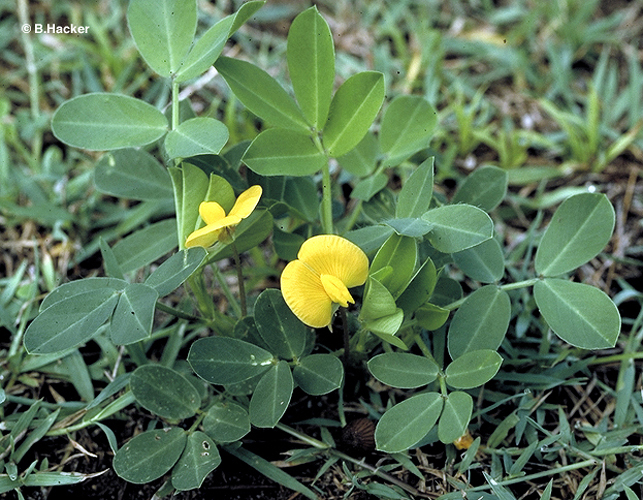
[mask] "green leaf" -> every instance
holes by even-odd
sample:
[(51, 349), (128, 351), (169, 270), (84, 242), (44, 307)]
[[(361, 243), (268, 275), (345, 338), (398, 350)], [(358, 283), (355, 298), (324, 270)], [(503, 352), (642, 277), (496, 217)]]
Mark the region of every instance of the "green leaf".
[(395, 212), (396, 218), (419, 218), (428, 210), (431, 202), (433, 191), (434, 165), (434, 157), (430, 157), (417, 167), (405, 183), (399, 193)]
[(414, 238), (392, 234), (378, 252), (372, 262), (369, 272), (372, 275), (387, 267), (391, 267), (391, 272), (388, 273), (379, 280), (389, 291), (394, 298), (399, 297), (410, 281), (414, 271), (417, 259), (417, 244)]
[(478, 207), (485, 211), (489, 212), (498, 206), (502, 201), (506, 195), (508, 183), (508, 175), (506, 171), (500, 168), (493, 166), (484, 166), (475, 170), (465, 178), (463, 182), (459, 187), (452, 201), (452, 204), (464, 203)]
[(173, 186), (177, 223), (178, 240), (180, 249), (184, 249), (185, 242), (187, 238), (197, 227), (199, 216), (198, 208), (200, 204), (204, 200), (209, 188), (209, 180), (207, 175), (199, 168), (189, 163), (183, 162), (180, 168), (172, 166), (169, 170)]
[(293, 376), (295, 381), (300, 388), (309, 395), (320, 396), (332, 392), (340, 387), (344, 377), (344, 371), (342, 362), (336, 356), (329, 354), (314, 354), (305, 357), (293, 368)]
[(289, 261), (297, 259), (297, 254), (301, 246), (305, 240), (304, 236), (294, 233), (289, 233), (281, 230), (275, 227), (273, 231), (272, 242), (278, 257), (284, 260)]
[(431, 303), (427, 303), (419, 307), (415, 312), (414, 318), (421, 327), (429, 331), (437, 330), (445, 324), (449, 316), (450, 311)]
[(146, 285), (156, 290), (161, 297), (168, 295), (177, 288), (198, 268), (205, 258), (206, 254), (206, 250), (200, 247), (196, 247), (177, 252), (159, 266), (145, 281)]
[(373, 277), (369, 277), (367, 280), (363, 302), (359, 317), (363, 321), (369, 321), (388, 316), (396, 313), (397, 307), (396, 303), (389, 290), (383, 284)]
[(221, 464), (221, 458), (219, 452), (214, 442), (204, 433), (200, 431), (195, 431), (188, 436), (184, 452), (172, 472), (171, 482), (173, 487), (179, 491), (192, 490), (200, 487), (206, 477)]
[(410, 282), (404, 291), (396, 301), (397, 306), (403, 309), (405, 314), (410, 315), (429, 300), (437, 283), (437, 272), (432, 260), (427, 258)]
[(172, 199), (172, 186), (170, 177), (167, 172), (153, 156), (141, 149), (127, 148), (105, 153), (97, 163), (95, 168), (94, 177), (96, 188), (103, 193), (118, 197), (140, 200)]
[(392, 407), (384, 413), (377, 425), (375, 433), (376, 446), (379, 451), (394, 453), (406, 451), (420, 441), (435, 425), (442, 410), (443, 402), (441, 395), (437, 393), (423, 393), (414, 396)]
[(220, 55), (227, 41), (236, 16), (232, 14), (222, 19), (205, 32), (194, 45), (182, 63), (174, 79), (177, 84), (199, 76), (210, 68)]
[(323, 142), (325, 147), (333, 157), (344, 155), (356, 146), (363, 138), (376, 117), (383, 102), (385, 95), (384, 77), (382, 73), (371, 71), (365, 71), (352, 76), (341, 85), (335, 94), (331, 102), (328, 120), (323, 129)]
[(196, 117), (183, 122), (177, 128), (172, 130), (166, 135), (164, 145), (169, 159), (182, 158), (206, 154), (218, 154), (227, 142), (229, 137), (228, 129), (223, 123), (215, 119), (206, 117)]
[(251, 170), (261, 175), (267, 176), (280, 175), (303, 176), (311, 175), (321, 170), (327, 161), (323, 153), (319, 151), (309, 136), (296, 131), (280, 128), (273, 128), (261, 132), (254, 140), (244, 155), (243, 160)]
[(413, 218), (404, 218), (400, 219), (391, 219), (385, 222), (386, 224), (394, 229), (397, 235), (415, 238), (420, 238), (432, 230), (433, 225), (423, 219)]
[(427, 100), (419, 96), (399, 95), (389, 104), (382, 117), (379, 139), (381, 150), (389, 157), (385, 160), (387, 165), (395, 166), (413, 154), (420, 150), (428, 147), (428, 143), (437, 125), (437, 113)]
[(277, 364), (272, 366), (270, 370), (263, 376), (257, 385), (250, 401), (249, 410), (251, 423), (257, 427), (264, 428), (272, 428), (276, 426), (288, 407), (292, 394), (294, 386), (293, 377), (290, 368), (286, 362), (282, 360)]
[(384, 243), (393, 233), (393, 229), (387, 226), (381, 225), (375, 225), (373, 226), (366, 226), (362, 228), (348, 232), (345, 236), (348, 240), (356, 244), (367, 254), (372, 254), (381, 247)]
[(195, 0), (131, 0), (127, 13), (127, 18), (130, 32), (140, 53), (148, 65), (161, 76), (168, 77), (179, 69), (192, 44), (196, 29), (197, 19), (197, 9)]
[(306, 341), (306, 328), (302, 322), (298, 320), (284, 301), (281, 291), (277, 289), (265, 289), (258, 297), (255, 305), (254, 314), (256, 326), (262, 339), (273, 353), (284, 359), (291, 359), (298, 358), (303, 352)]
[(453, 359), (458, 358), (468, 352), (483, 349), (497, 349), (500, 345), (506, 334), (511, 316), (511, 302), (507, 293), (494, 285), (486, 285), (469, 295), (453, 316), (448, 333), (448, 350)]
[(139, 269), (151, 263), (165, 255), (176, 248), (177, 237), (176, 228), (176, 221), (173, 219), (168, 219), (150, 225), (133, 233), (114, 245), (113, 250), (121, 270), (125, 273), (131, 272)]
[(457, 389), (469, 389), (481, 386), (493, 378), (498, 371), (503, 361), (501, 356), (495, 351), (491, 349), (481, 349), (468, 352), (457, 358), (448, 365), (445, 371), (447, 384)]
[(568, 272), (582, 265), (597, 255), (610, 240), (615, 225), (615, 213), (611, 204), (605, 195), (597, 193), (584, 193), (567, 198), (554, 213), (550, 224), (542, 238), (535, 257), (535, 268), (537, 273), (544, 276), (557, 276)]
[(227, 443), (239, 440), (250, 432), (251, 426), (248, 413), (243, 407), (231, 402), (219, 402), (208, 409), (203, 421), (203, 427), (206, 433), (219, 443)]
[(505, 265), (503, 252), (499, 243), (496, 239), (492, 238), (470, 248), (453, 254), (454, 263), (470, 278), (483, 283), (492, 283), (501, 279), (504, 273)]
[(183, 452), (187, 439), (187, 433), (182, 428), (171, 428), (167, 429), (147, 431), (137, 435), (124, 445), (115, 455), (112, 466), (117, 475), (129, 482), (136, 484), (144, 484), (161, 477), (173, 467)]
[(296, 103), (286, 92), (276, 80), (267, 73), (251, 63), (226, 57), (221, 57), (216, 61), (215, 66), (229, 85), (232, 91), (248, 110), (267, 122), (276, 126), (297, 131), (301, 133), (310, 133), (310, 127)]
[(52, 131), (56, 138), (68, 145), (79, 148), (97, 151), (144, 146), (157, 140), (167, 132), (168, 124), (163, 113), (150, 104), (132, 97), (108, 93), (92, 93), (73, 98), (63, 103), (52, 116)]
[(287, 40), (287, 59), (289, 72), (296, 98), (304, 114), (313, 127), (319, 129), (326, 122), (331, 101), (335, 72), (335, 57), (333, 39), (327, 23), (319, 13), (316, 7), (311, 7), (298, 15), (293, 21), (290, 27)]
[(444, 407), (438, 425), (438, 437), (440, 441), (446, 444), (451, 443), (465, 434), (472, 414), (473, 404), (473, 399), (469, 394), (460, 391), (456, 391), (449, 394), (444, 403)]
[(350, 195), (352, 199), (356, 199), (365, 201), (369, 201), (372, 197), (384, 188), (388, 183), (388, 176), (383, 173), (377, 173), (359, 181), (352, 191)]
[(430, 210), (421, 217), (428, 222), (432, 223), (434, 227), (427, 237), (432, 246), (437, 250), (444, 253), (455, 253), (477, 245), (493, 236), (493, 223), (489, 216), (479, 208), (470, 205), (461, 204), (457, 205), (448, 205)]
[(577, 347), (588, 349), (595, 349), (611, 347), (615, 345), (620, 330), (621, 320), (617, 307), (606, 294), (597, 288), (581, 283), (576, 283), (558, 279), (545, 279), (536, 283), (534, 287), (534, 297), (540, 311), (552, 330), (563, 340)]
[(404, 312), (399, 308), (397, 308), (394, 313), (375, 319), (366, 321), (362, 324), (364, 329), (373, 333), (387, 342), (395, 346), (404, 350), (408, 350), (408, 346), (403, 341), (394, 335), (399, 331), (404, 319)]
[(230, 30), (229, 35), (230, 36), (234, 33), (260, 9), (266, 2), (266, 0), (251, 0), (243, 3), (235, 14), (234, 17), (234, 24)]
[(439, 369), (435, 362), (425, 357), (407, 353), (391, 352), (374, 356), (368, 363), (368, 368), (372, 375), (384, 384), (394, 387), (407, 389), (419, 387), (433, 382), (437, 377)]
[(103, 324), (110, 318), (118, 301), (118, 293), (109, 288), (100, 288), (60, 300), (44, 310), (33, 320), (25, 332), (24, 343), (25, 347), (29, 353), (36, 354), (53, 353), (76, 347), (86, 342), (96, 335)]
[(320, 498), (315, 493), (299, 481), (271, 463), (242, 447), (228, 447), (226, 451), (237, 458), (254, 468), (264, 476), (288, 488), (301, 494), (310, 500), (317, 500)]
[(138, 367), (132, 374), (130, 381), (131, 390), (138, 403), (152, 413), (161, 417), (173, 420), (179, 420), (193, 417), (200, 406), (201, 399), (195, 387), (181, 374), (167, 367), (156, 364), (149, 364)]
[(40, 306), (40, 312), (63, 300), (82, 295), (88, 292), (92, 292), (97, 290), (108, 289), (117, 292), (122, 290), (129, 284), (125, 281), (120, 279), (97, 277), (95, 278), (87, 278), (63, 284), (56, 288), (49, 294), (45, 297)]
[(155, 289), (147, 285), (138, 283), (130, 283), (124, 290), (120, 296), (112, 318), (110, 326), (112, 343), (119, 345), (125, 345), (134, 343), (149, 337), (151, 333), (156, 305), (159, 295)]
[(196, 341), (192, 344), (187, 359), (195, 373), (208, 382), (215, 384), (230, 384), (240, 382), (261, 374), (273, 366), (273, 355), (267, 351), (252, 344), (236, 339), (221, 337), (207, 337)]
[(369, 131), (357, 145), (347, 153), (336, 159), (342, 168), (357, 177), (365, 177), (373, 173), (377, 165), (377, 159), (379, 155), (379, 148), (377, 139), (373, 133)]
[(297, 177), (286, 179), (285, 186), (285, 191), (283, 194), (283, 200), (294, 212), (305, 220), (311, 222), (316, 221), (319, 215), (320, 202), (317, 188), (312, 178), (308, 177)]

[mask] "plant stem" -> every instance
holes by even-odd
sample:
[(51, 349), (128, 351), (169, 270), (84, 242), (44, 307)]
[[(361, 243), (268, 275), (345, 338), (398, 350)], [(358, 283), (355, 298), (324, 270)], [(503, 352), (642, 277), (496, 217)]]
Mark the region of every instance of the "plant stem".
[(179, 125), (179, 85), (177, 81), (172, 80), (172, 117), (171, 122), (172, 120), (171, 126), (172, 130), (176, 129)]
[(247, 308), (245, 288), (240, 256), (238, 252), (234, 241), (230, 244), (233, 252), (236, 270), (239, 290), (240, 306), (240, 311), (241, 317), (247, 316)]
[(184, 319), (192, 321), (198, 321), (202, 319), (197, 316), (184, 312), (170, 306), (168, 306), (157, 300), (156, 308), (161, 311), (169, 314), (181, 319)]
[(330, 234), (334, 233), (333, 227), (332, 208), (332, 191), (329, 164), (327, 162), (322, 169), (322, 215), (321, 220), (324, 233)]
[(340, 307), (340, 314), (342, 321), (343, 336), (344, 350), (343, 357), (346, 365), (349, 361), (350, 355), (350, 339), (348, 327), (348, 322), (346, 313), (346, 309)]

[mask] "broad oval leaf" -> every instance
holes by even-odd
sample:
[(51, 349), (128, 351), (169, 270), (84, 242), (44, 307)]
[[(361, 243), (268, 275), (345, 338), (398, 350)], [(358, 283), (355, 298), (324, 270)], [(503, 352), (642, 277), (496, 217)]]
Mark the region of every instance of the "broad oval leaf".
[(173, 194), (171, 180), (167, 170), (150, 154), (141, 149), (126, 148), (109, 152), (103, 155), (96, 165), (94, 175), (95, 184), (99, 191), (118, 197), (140, 200), (171, 199)]
[(159, 266), (145, 281), (146, 285), (155, 289), (161, 297), (166, 296), (177, 288), (198, 268), (205, 258), (206, 254), (205, 248), (196, 247), (177, 252)]
[(152, 413), (161, 417), (173, 420), (178, 420), (192, 417), (200, 407), (201, 399), (196, 389), (184, 376), (169, 368), (158, 364), (149, 364), (138, 367), (131, 375), (130, 384), (132, 393), (139, 404)]
[(370, 321), (391, 315), (396, 313), (397, 306), (393, 297), (390, 292), (383, 284), (373, 277), (369, 277), (367, 280), (363, 302), (359, 317), (363, 321)]
[(414, 396), (392, 407), (384, 413), (377, 425), (375, 433), (376, 446), (378, 450), (390, 453), (396, 453), (405, 451), (417, 444), (435, 425), (442, 410), (443, 402), (441, 395), (437, 393), (423, 393)]
[(110, 317), (118, 302), (119, 294), (112, 289), (103, 287), (59, 300), (42, 311), (31, 323), (25, 332), (24, 343), (26, 350), (33, 354), (41, 354), (58, 352), (81, 345), (97, 334), (100, 328)]
[(263, 375), (256, 387), (250, 400), (249, 411), (251, 423), (257, 427), (264, 428), (271, 428), (275, 427), (287, 409), (291, 398), (294, 386), (293, 377), (290, 368), (286, 362), (282, 360), (277, 365), (273, 365), (269, 371)]
[(453, 359), (458, 358), (468, 352), (483, 349), (497, 349), (500, 345), (506, 334), (511, 316), (511, 302), (507, 293), (494, 285), (487, 285), (477, 290), (467, 297), (463, 303), (453, 316), (448, 333), (448, 350)]
[(246, 152), (243, 159), (250, 169), (261, 175), (268, 176), (280, 175), (301, 176), (311, 175), (322, 169), (327, 162), (325, 155), (319, 151), (309, 136), (296, 131), (280, 128), (274, 128), (263, 131), (255, 138)]
[(236, 339), (221, 337), (208, 337), (195, 341), (192, 345), (188, 354), (188, 361), (195, 373), (206, 381), (215, 384), (230, 384), (240, 382), (261, 374), (273, 366), (273, 355), (267, 351), (252, 344)]
[(398, 235), (416, 238), (420, 238), (432, 230), (433, 225), (423, 219), (417, 218), (403, 218), (399, 219), (391, 219), (385, 222), (388, 225), (393, 228)]
[(175, 129), (171, 131), (166, 135), (164, 145), (169, 158), (187, 158), (193, 156), (208, 154), (218, 154), (227, 142), (229, 137), (228, 129), (223, 123), (215, 119), (206, 117), (196, 117), (183, 122)]
[(159, 295), (155, 289), (147, 285), (138, 283), (130, 283), (122, 292), (112, 317), (110, 326), (112, 343), (119, 345), (126, 345), (134, 343), (149, 337), (151, 333), (156, 305)]
[(177, 72), (174, 81), (178, 83), (197, 77), (210, 68), (220, 55), (228, 39), (233, 23), (235, 19), (235, 15), (231, 15), (224, 18), (205, 32), (193, 46)]
[(473, 398), (467, 393), (459, 391), (450, 392), (444, 403), (444, 407), (438, 425), (438, 437), (440, 441), (446, 444), (453, 442), (465, 434), (472, 414), (473, 404)]
[(127, 17), (129, 28), (135, 43), (142, 57), (153, 70), (162, 76), (167, 77), (178, 70), (192, 44), (196, 29), (197, 19), (197, 7), (195, 1), (175, 0), (131, 0), (127, 12)]
[(343, 364), (336, 356), (329, 354), (314, 354), (304, 357), (293, 369), (293, 376), (295, 381), (300, 388), (309, 395), (318, 396), (327, 394), (339, 388), (343, 380), (344, 374)]
[(431, 202), (433, 191), (434, 165), (434, 157), (430, 157), (421, 164), (415, 170), (404, 184), (398, 196), (396, 207), (396, 218), (418, 218), (428, 211)]
[(485, 211), (489, 212), (498, 206), (502, 201), (506, 195), (508, 183), (508, 175), (506, 171), (496, 166), (482, 166), (467, 176), (459, 187), (452, 201), (453, 204), (464, 203), (478, 207)]
[(221, 56), (215, 63), (215, 67), (219, 71), (241, 103), (253, 113), (270, 124), (280, 127), (297, 131), (301, 133), (310, 133), (310, 127), (296, 103), (286, 92), (277, 81), (266, 72), (249, 62)]
[(229, 402), (219, 402), (208, 409), (203, 421), (203, 427), (206, 433), (219, 443), (227, 443), (236, 441), (244, 437), (251, 429), (250, 419), (247, 411), (239, 405)]
[(410, 237), (393, 234), (389, 238), (380, 249), (373, 260), (368, 274), (373, 275), (384, 268), (390, 266), (391, 272), (378, 279), (389, 291), (394, 299), (400, 296), (408, 284), (413, 275), (417, 259), (417, 244), (415, 239)]
[(458, 205), (448, 205), (430, 210), (421, 217), (435, 226), (427, 236), (427, 238), (437, 251), (445, 253), (453, 253), (462, 251), (477, 245), (493, 236), (493, 223), (489, 216), (482, 210), (470, 205), (460, 204)]
[(499, 243), (496, 239), (492, 238), (468, 249), (453, 254), (453, 258), (457, 266), (469, 277), (477, 281), (484, 283), (492, 283), (501, 279), (504, 273), (505, 265), (502, 249)]
[(136, 484), (144, 484), (152, 481), (162, 476), (172, 468), (178, 460), (185, 448), (187, 437), (186, 431), (180, 428), (168, 428), (143, 432), (130, 440), (116, 452), (112, 465), (117, 475), (129, 482)]
[(40, 306), (39, 311), (41, 312), (59, 302), (63, 300), (97, 290), (104, 289), (109, 289), (115, 292), (123, 290), (128, 284), (126, 281), (120, 279), (99, 277), (87, 278), (66, 283), (59, 286), (45, 297)]
[(364, 177), (374, 172), (377, 165), (377, 159), (380, 154), (377, 139), (373, 133), (369, 131), (357, 145), (347, 153), (336, 159), (342, 168), (351, 174), (357, 177)]
[(276, 289), (265, 289), (258, 297), (255, 304), (254, 313), (256, 326), (261, 337), (269, 348), (271, 352), (285, 359), (291, 359), (298, 358), (303, 352), (306, 341), (306, 326), (295, 316), (287, 305), (280, 290)]
[(373, 226), (366, 226), (362, 228), (348, 232), (345, 237), (360, 247), (367, 255), (371, 255), (375, 253), (393, 233), (393, 229), (391, 227), (383, 225), (375, 225)]
[(537, 273), (544, 276), (557, 276), (573, 270), (582, 265), (597, 255), (610, 240), (615, 225), (615, 213), (611, 204), (605, 195), (597, 193), (583, 193), (571, 197), (564, 201), (555, 212), (551, 222), (540, 242), (535, 259), (535, 268)]
[(381, 382), (392, 387), (403, 388), (414, 388), (429, 384), (434, 381), (437, 377), (439, 369), (435, 362), (425, 357), (407, 353), (390, 352), (378, 355), (369, 360), (368, 364), (368, 368), (372, 375)]
[(450, 311), (431, 303), (426, 303), (418, 308), (415, 312), (414, 317), (418, 324), (423, 328), (429, 331), (433, 331), (442, 327), (446, 322), (449, 316)]
[(413, 154), (420, 150), (428, 147), (428, 143), (437, 125), (437, 113), (431, 104), (421, 96), (399, 95), (387, 107), (382, 118), (379, 140), (381, 149), (388, 157), (385, 161), (389, 166), (395, 166)]
[(211, 438), (201, 431), (195, 431), (189, 434), (185, 448), (178, 462), (173, 468), (171, 480), (172, 486), (179, 491), (183, 491), (195, 489), (200, 487), (204, 480), (212, 471), (218, 467), (221, 462), (221, 458), (218, 450)]
[(176, 248), (177, 242), (177, 227), (175, 219), (168, 219), (150, 225), (133, 233), (114, 245), (113, 252), (120, 267), (123, 273), (127, 273), (138, 269), (151, 263), (165, 255)]
[(365, 71), (352, 76), (341, 85), (335, 94), (330, 105), (329, 117), (323, 129), (323, 145), (333, 157), (341, 156), (347, 153), (359, 143), (365, 135), (379, 112), (385, 96), (385, 90), (384, 77), (382, 73), (371, 71)]
[(380, 172), (359, 181), (355, 186), (350, 195), (352, 199), (368, 201), (376, 194), (380, 191), (385, 188), (388, 183), (389, 179), (387, 175)]
[(431, 259), (427, 258), (420, 268), (413, 277), (410, 282), (401, 295), (396, 301), (397, 306), (403, 309), (404, 313), (408, 315), (412, 314), (419, 307), (428, 302), (437, 283), (437, 271)]
[(320, 129), (327, 119), (331, 100), (335, 73), (335, 54), (332, 36), (328, 25), (317, 9), (313, 6), (299, 14), (293, 21), (290, 27), (287, 40), (287, 59), (290, 76), (296, 98), (304, 114), (313, 127)]
[(481, 386), (493, 378), (497, 373), (502, 363), (502, 358), (495, 350), (489, 349), (482, 349), (480, 350), (470, 351), (457, 358), (448, 365), (445, 371), (447, 384), (457, 389), (469, 389)]
[(607, 295), (599, 289), (586, 284), (571, 282), (559, 279), (545, 279), (536, 283), (534, 287), (534, 296), (537, 306), (550, 327), (560, 338), (574, 346), (587, 349), (596, 349), (614, 347), (620, 331), (621, 320), (617, 307)]
[(58, 139), (68, 145), (88, 150), (100, 151), (143, 146), (155, 141), (168, 131), (168, 123), (162, 112), (146, 102), (129, 96), (107, 93), (92, 93), (79, 96), (66, 101), (57, 109), (52, 118), (52, 132)]

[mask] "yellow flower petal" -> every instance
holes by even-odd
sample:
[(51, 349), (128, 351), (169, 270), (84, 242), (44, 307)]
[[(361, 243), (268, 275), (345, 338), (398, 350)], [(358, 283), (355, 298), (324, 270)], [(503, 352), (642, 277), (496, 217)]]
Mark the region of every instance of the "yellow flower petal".
[(286, 303), (296, 316), (307, 325), (314, 328), (320, 328), (330, 325), (332, 317), (332, 302), (323, 285), (319, 276), (298, 259), (289, 263), (284, 269), (281, 276), (281, 289)]
[(256, 184), (240, 194), (231, 210), (229, 214), (230, 216), (234, 215), (242, 219), (247, 218), (253, 211), (256, 207), (262, 194), (262, 187)]
[(185, 244), (186, 248), (197, 247), (202, 247), (207, 248), (213, 245), (217, 241), (221, 228), (217, 227), (213, 227), (213, 225), (209, 225), (191, 233), (188, 237)]
[(341, 280), (335, 276), (322, 274), (320, 277), (321, 282), (326, 293), (333, 302), (339, 304), (343, 307), (348, 307), (348, 302), (354, 304), (354, 300), (347, 288)]
[(199, 206), (199, 213), (204, 222), (208, 225), (216, 222), (219, 220), (224, 218), (226, 214), (223, 208), (216, 202), (210, 201), (212, 202), (202, 202)]
[(298, 259), (302, 261), (318, 274), (336, 276), (348, 288), (361, 285), (365, 282), (368, 275), (368, 259), (366, 255), (359, 247), (348, 240), (336, 235), (319, 235), (306, 240), (302, 245), (298, 253)]

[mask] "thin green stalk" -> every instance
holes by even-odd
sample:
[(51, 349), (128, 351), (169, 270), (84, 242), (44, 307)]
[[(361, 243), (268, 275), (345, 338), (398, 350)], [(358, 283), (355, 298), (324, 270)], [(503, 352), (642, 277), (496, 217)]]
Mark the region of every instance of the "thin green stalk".
[(233, 240), (230, 246), (231, 246), (233, 253), (235, 265), (237, 273), (237, 278), (239, 290), (240, 308), (240, 317), (244, 317), (247, 316), (247, 307), (244, 280), (240, 256), (235, 244)]
[(220, 285), (222, 291), (238, 318), (242, 318), (242, 311), (241, 307), (239, 303), (232, 292), (225, 279), (225, 278), (216, 264), (212, 265), (216, 277)]
[(156, 305), (156, 309), (169, 314), (178, 318), (193, 321), (198, 321), (202, 319), (197, 316), (184, 312), (170, 306), (168, 306), (159, 301), (157, 301)]
[(172, 83), (172, 117), (171, 122), (172, 120), (171, 126), (172, 130), (176, 129), (179, 125), (179, 83), (173, 80)]
[(342, 320), (343, 340), (344, 346), (344, 350), (343, 357), (346, 364), (349, 362), (350, 356), (350, 339), (346, 311), (344, 308), (340, 308), (340, 315)]
[(324, 233), (329, 234), (334, 234), (332, 211), (332, 188), (330, 172), (329, 159), (328, 155), (324, 149), (319, 136), (313, 136), (313, 140), (319, 151), (326, 156), (327, 160), (322, 169), (322, 199), (321, 222)]
[(90, 426), (115, 414), (136, 401), (131, 391), (127, 391), (108, 405), (101, 411), (86, 420), (84, 420), (77, 424), (68, 427), (54, 428), (47, 432), (46, 436), (55, 436), (64, 435)]

